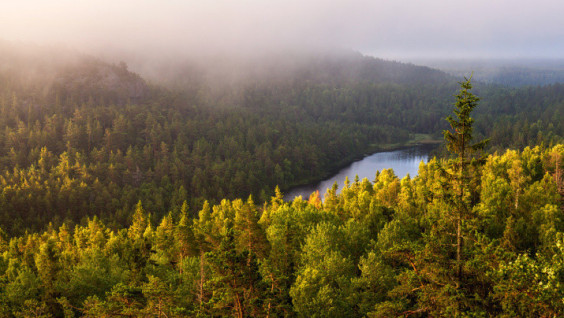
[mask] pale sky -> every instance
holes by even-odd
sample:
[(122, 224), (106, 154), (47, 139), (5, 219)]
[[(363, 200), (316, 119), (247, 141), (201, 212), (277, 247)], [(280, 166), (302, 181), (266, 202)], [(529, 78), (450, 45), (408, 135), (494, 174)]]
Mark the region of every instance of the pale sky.
[(465, 0), (372, 0), (230, 0), (98, 0), (94, 1), (68, 0), (0, 0), (0, 39), (46, 44), (61, 44), (87, 52), (118, 52), (180, 55), (198, 52), (251, 52), (263, 50), (278, 50), (306, 47), (336, 47), (354, 50), (384, 58), (439, 57), (564, 57), (564, 0)]

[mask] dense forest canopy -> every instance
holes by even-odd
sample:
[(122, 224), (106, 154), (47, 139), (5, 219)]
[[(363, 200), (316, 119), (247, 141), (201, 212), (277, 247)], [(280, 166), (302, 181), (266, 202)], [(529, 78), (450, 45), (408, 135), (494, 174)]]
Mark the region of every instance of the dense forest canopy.
[[(499, 155), (489, 155), (483, 165), (471, 169), (469, 183), (471, 204), (462, 229), (464, 242), (460, 261), (456, 259), (456, 224), (453, 220), (453, 181), (447, 175), (454, 161), (434, 159), (420, 166), (418, 177), (398, 179), (390, 169), (379, 172), (374, 181), (358, 180), (345, 185), (340, 194), (328, 190), (323, 201), (316, 192), (306, 201), (300, 198), (285, 203), (279, 190), (266, 204), (257, 206), (253, 199), (222, 200), (217, 206), (204, 202), (196, 218), (191, 218), (186, 203), (154, 224), (142, 201), (136, 204), (131, 225), (119, 230), (111, 229), (96, 217), (88, 219), (83, 225), (51, 227), (44, 231), (0, 240), (0, 289), (0, 309), (5, 317), (115, 317), (269, 316), (274, 317), (373, 317), (412, 316), (416, 317), (469, 315), (514, 317), (538, 316), (555, 317), (563, 315), (564, 245), (563, 193), (564, 146), (560, 145), (551, 148), (526, 148), (522, 151), (509, 150)], [(460, 265), (460, 273), (454, 270), (456, 264)]]
[[(278, 184), (282, 190), (319, 179), (352, 160), (375, 150), (406, 144), (414, 135), (422, 133), (437, 137), (446, 124), (443, 119), (448, 113), (456, 87), (456, 80), (443, 73), (429, 68), (381, 60), (352, 53), (266, 59), (239, 64), (226, 62), (225, 80), (212, 84), (221, 74), (219, 69), (180, 68), (169, 76), (171, 89), (149, 83), (129, 70), (125, 62), (114, 65), (72, 52), (2, 45), (3, 54), (0, 63), (0, 185), (0, 226), (11, 235), (44, 228), (51, 221), (57, 226), (84, 222), (86, 217), (96, 216), (117, 228), (128, 225), (136, 204), (140, 199), (156, 223), (171, 210), (178, 214), (183, 201), (187, 201), (193, 214), (207, 200), (217, 203), (223, 198), (234, 199), (252, 194), (258, 202), (267, 201)], [(517, 148), (539, 144), (554, 145), (562, 141), (564, 86), (559, 84), (549, 86), (508, 89), (478, 84), (477, 91), (483, 100), (476, 110), (476, 135), (491, 136), (491, 149)], [(192, 80), (188, 83), (173, 80), (183, 76)]]
[[(158, 86), (131, 72), (125, 63), (109, 64), (95, 58), (45, 49), (34, 54), (2, 43), (0, 63), (0, 311), (2, 317), (70, 317), (313, 316), (326, 317), (455, 316), (558, 316), (563, 314), (564, 249), (564, 183), (564, 84), (513, 89), (479, 83), (472, 94), (469, 80), (458, 95), (455, 116), (448, 119), (458, 87), (454, 78), (436, 70), (348, 53), (268, 59), (240, 64), (227, 63), (211, 70), (189, 64), (174, 70)], [(324, 177), (335, 169), (367, 153), (409, 144), (416, 135), (437, 139), (445, 128), (448, 142), (440, 157), (420, 166), (418, 176), (399, 179), (391, 169), (375, 173), (374, 181), (354, 179), (337, 194), (337, 184), (325, 194), (314, 193), (306, 200), (283, 201), (283, 190)], [(489, 137), (488, 156), (467, 156), (478, 147), (469, 143), (472, 135), (476, 141)]]

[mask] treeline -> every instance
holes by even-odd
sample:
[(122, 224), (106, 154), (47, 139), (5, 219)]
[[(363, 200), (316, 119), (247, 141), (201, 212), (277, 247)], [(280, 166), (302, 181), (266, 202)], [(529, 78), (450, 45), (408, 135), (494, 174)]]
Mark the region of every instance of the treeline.
[(0, 239), (0, 312), (3, 317), (111, 317), (118, 316), (139, 317), (248, 316), (327, 317), (456, 316), (460, 315), (522, 317), (563, 315), (564, 245), (564, 145), (551, 148), (527, 148), (521, 152), (509, 150), (502, 155), (490, 155), (482, 166), (471, 168), (468, 175), (468, 213), (464, 218), (461, 260), (456, 259), (456, 225), (455, 218), (457, 181), (449, 177), (457, 165), (454, 160), (434, 160), (420, 166), (418, 177), (398, 179), (390, 169), (377, 173), (373, 182), (367, 180), (346, 182), (340, 194), (336, 194), (336, 186), (325, 194), (323, 201), (317, 192), (306, 201), (299, 198), (285, 203), (279, 190), (266, 204), (257, 206), (251, 197), (246, 200), (223, 200), (217, 205), (203, 204), (197, 218), (191, 219), (186, 201), (156, 224), (151, 222), (151, 210), (140, 201), (136, 206), (131, 224), (122, 230), (112, 230), (97, 218), (90, 218), (84, 225), (51, 227), (44, 232)]
[(544, 144), (548, 146), (564, 142), (564, 83), (535, 87), (526, 87), (518, 89), (499, 89), (496, 85), (481, 89), (481, 105), (476, 112), (476, 128), (479, 133), (491, 137), (493, 149), (503, 151), (504, 148), (521, 149), (527, 146)]
[(561, 64), (554, 63), (553, 68), (544, 65), (544, 69), (532, 67), (528, 68), (524, 67), (512, 67), (508, 66), (500, 68), (496, 74), (492, 74), (486, 80), (503, 85), (515, 87), (522, 86), (550, 85), (551, 84), (564, 82), (564, 70)]
[[(448, 114), (456, 83), (440, 72), (427, 68), (379, 60), (358, 55), (313, 59), (282, 74), (281, 66), (275, 67), (272, 76), (252, 76), (230, 86), (206, 87), (201, 81), (177, 91), (150, 85), (128, 70), (125, 64), (111, 65), (92, 59), (79, 59), (69, 66), (60, 65), (61, 61), (30, 66), (28, 60), (5, 67), (0, 74), (0, 225), (11, 236), (41, 230), (51, 221), (56, 228), (62, 224), (84, 224), (88, 217), (98, 216), (106, 225), (116, 229), (127, 226), (139, 199), (152, 214), (152, 222), (156, 223), (170, 211), (178, 212), (183, 202), (187, 201), (193, 215), (206, 199), (213, 203), (252, 195), (258, 203), (267, 201), (278, 184), (283, 190), (320, 179), (353, 160), (378, 149), (404, 145), (414, 133), (438, 134), (447, 125), (442, 119)], [(491, 136), (493, 149), (516, 148), (544, 143), (547, 147), (562, 142), (564, 85), (559, 84), (545, 87), (520, 89), (481, 88), (482, 103), (477, 109), (477, 136)]]
[(330, 168), (352, 159), (355, 154), (363, 153), (366, 144), (396, 142), (407, 138), (407, 133), (391, 134), (396, 130), (391, 127), (382, 127), (326, 121), (319, 123), (306, 120), (294, 121), (271, 117), (242, 109), (232, 111), (219, 109), (209, 110), (178, 109), (167, 105), (166, 101), (148, 105), (84, 106), (75, 108), (71, 113), (48, 111), (41, 117), (28, 121), (18, 115), (18, 107), (5, 107), (0, 110), (0, 122), (6, 127), (0, 134), (0, 146), (6, 151), (0, 159), (1, 175), (0, 218), (5, 226), (9, 224), (11, 233), (20, 233), (27, 228), (36, 229), (56, 216), (78, 222), (85, 216), (97, 215), (124, 225), (136, 202), (140, 199), (155, 212), (155, 221), (187, 199), (192, 204), (201, 204), (204, 197), (215, 201), (225, 197), (245, 196), (251, 193), (264, 199), (277, 184), (290, 185), (323, 176)]

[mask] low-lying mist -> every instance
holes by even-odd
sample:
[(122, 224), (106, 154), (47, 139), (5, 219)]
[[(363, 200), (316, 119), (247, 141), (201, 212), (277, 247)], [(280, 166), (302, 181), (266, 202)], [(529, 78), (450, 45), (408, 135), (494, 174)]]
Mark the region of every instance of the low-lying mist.
[(28, 0), (24, 1), (3, 1), (0, 5), (0, 39), (48, 45), (66, 46), (114, 62), (124, 60), (140, 70), (151, 69), (141, 64), (151, 61), (174, 61), (173, 65), (185, 58), (212, 60), (231, 58), (253, 58), (266, 55), (334, 49), (356, 50), (371, 55), (389, 59), (453, 57), (560, 57), (564, 52), (560, 14), (564, 9), (564, 3), (560, 1), (542, 1), (542, 5), (525, 1), (493, 1), (479, 0), (468, 2), (434, 0), (424, 1), (412, 0), (398, 1), (337, 0), (329, 2), (318, 0), (229, 1), (225, 0), (203, 1), (194, 0), (180, 1), (125, 0), (115, 1)]

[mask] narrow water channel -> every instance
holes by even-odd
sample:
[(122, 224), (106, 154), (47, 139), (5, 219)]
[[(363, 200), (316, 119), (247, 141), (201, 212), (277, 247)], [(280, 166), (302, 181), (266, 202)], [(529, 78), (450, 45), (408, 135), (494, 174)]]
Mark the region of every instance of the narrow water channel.
[(328, 188), (330, 188), (336, 181), (339, 187), (339, 191), (343, 187), (346, 176), (352, 182), (357, 174), (360, 179), (367, 178), (372, 182), (375, 178), (376, 172), (385, 169), (392, 168), (397, 176), (401, 179), (408, 174), (413, 177), (417, 174), (419, 165), (422, 161), (426, 163), (429, 159), (429, 153), (434, 149), (435, 145), (422, 145), (394, 151), (382, 152), (375, 153), (353, 163), (342, 169), (335, 175), (318, 183), (301, 186), (291, 189), (283, 195), (285, 200), (290, 201), (296, 197), (301, 195), (306, 200), (312, 192), (319, 190), (320, 194), (323, 196)]

